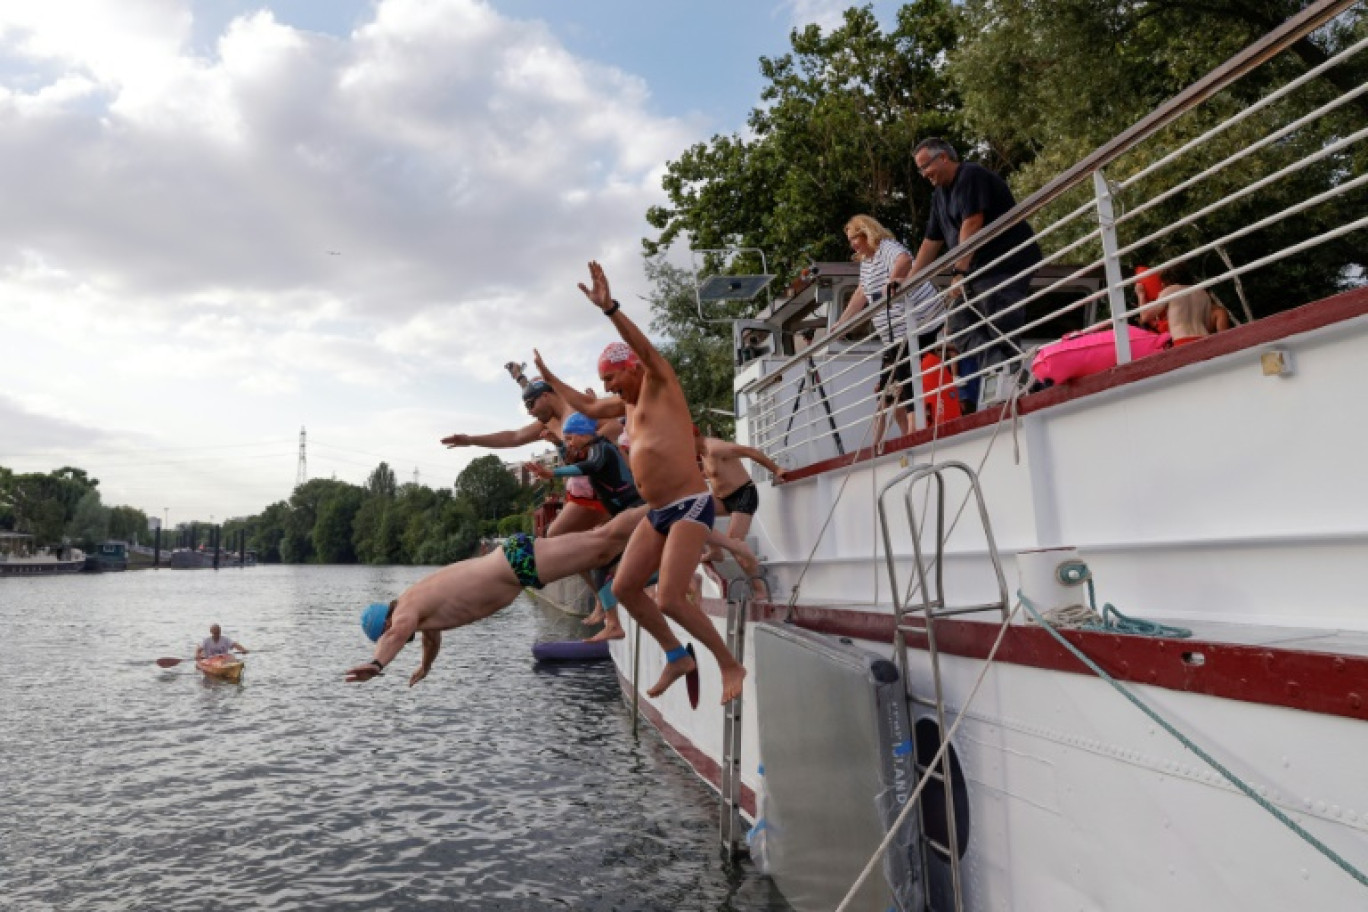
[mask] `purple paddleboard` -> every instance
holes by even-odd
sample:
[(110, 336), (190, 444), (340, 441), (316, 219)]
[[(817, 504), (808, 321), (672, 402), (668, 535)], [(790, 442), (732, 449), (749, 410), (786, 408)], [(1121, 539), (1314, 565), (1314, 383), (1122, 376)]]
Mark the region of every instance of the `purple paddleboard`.
[(561, 641), (537, 643), (532, 648), (533, 655), (536, 660), (544, 662), (565, 661), (598, 661), (610, 659), (608, 642)]

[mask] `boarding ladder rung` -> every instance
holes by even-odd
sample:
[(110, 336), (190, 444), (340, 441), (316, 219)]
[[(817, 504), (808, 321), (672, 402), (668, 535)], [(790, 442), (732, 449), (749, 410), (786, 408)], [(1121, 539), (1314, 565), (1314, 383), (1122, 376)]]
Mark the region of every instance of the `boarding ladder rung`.
[[(906, 687), (910, 681), (907, 640), (909, 634), (925, 638), (934, 685), (934, 706), (941, 738), (948, 729), (935, 629), (937, 621), (959, 615), (996, 610), (1004, 623), (1010, 611), (1006, 582), (977, 473), (964, 462), (949, 461), (930, 465), (914, 465), (896, 475), (880, 489), (877, 505), (895, 617), (895, 647), (899, 669)], [(974, 498), (996, 578), (999, 601), (950, 607), (945, 601), (943, 552), (950, 532), (945, 523), (945, 473), (957, 472), (963, 475)], [(909, 713), (913, 726), (913, 761), (919, 775), (928, 775), (941, 783), (945, 799), (946, 841), (928, 837), (923, 804), (918, 800), (919, 845), (923, 872), (929, 872), (929, 846), (949, 859), (955, 911), (963, 912), (963, 897), (952, 776), (948, 750), (934, 768), (926, 766), (918, 755), (915, 733), (915, 717), (910, 706), (927, 702), (908, 693)], [(888, 492), (901, 485), (912, 550), (918, 603), (905, 605), (894, 556), (890, 519), (885, 502)], [(930, 508), (919, 517), (914, 505), (914, 492), (924, 480), (934, 496), (935, 548), (931, 555), (930, 575), (922, 539), (922, 521), (929, 519)]]
[[(742, 700), (739, 695), (724, 707), (723, 754), (720, 773), (721, 806), (720, 811), (720, 836), (723, 855), (729, 860), (737, 858), (744, 850), (744, 837), (747, 831), (741, 816), (742, 756)], [(727, 614), (726, 643), (733, 656), (739, 661), (744, 662), (746, 625), (749, 614), (749, 580), (743, 576), (731, 580), (727, 587)], [(740, 598), (735, 597), (738, 589), (743, 593)]]

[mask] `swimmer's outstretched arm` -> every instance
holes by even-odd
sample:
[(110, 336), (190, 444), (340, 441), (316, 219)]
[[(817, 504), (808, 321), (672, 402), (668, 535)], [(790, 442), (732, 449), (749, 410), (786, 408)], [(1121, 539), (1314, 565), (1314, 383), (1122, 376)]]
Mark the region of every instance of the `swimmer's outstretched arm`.
[(469, 434), (455, 433), (442, 438), (441, 442), (449, 448), (469, 446), (488, 448), (511, 448), (536, 442), (544, 426), (540, 421), (534, 421), (521, 428), (483, 434)]
[(581, 391), (565, 383), (547, 366), (539, 352), (534, 349), (534, 360), (543, 380), (550, 384), (555, 392), (561, 396), (571, 408), (591, 418), (598, 419), (620, 418), (625, 416), (625, 403), (618, 397), (591, 398)]
[[(417, 628), (417, 619), (409, 613), (396, 610), (376, 645), (373, 660), (354, 667), (346, 673), (346, 682), (353, 683), (365, 682), (376, 676), (397, 657)], [(424, 642), (424, 658), (427, 659), (427, 639), (425, 635)], [(435, 649), (432, 654), (433, 659), (436, 654)]]
[(438, 654), (441, 644), (441, 633), (437, 631), (422, 631), (422, 660), (420, 666), (412, 675), (409, 680), (409, 687), (413, 686), (425, 678), (432, 666)]

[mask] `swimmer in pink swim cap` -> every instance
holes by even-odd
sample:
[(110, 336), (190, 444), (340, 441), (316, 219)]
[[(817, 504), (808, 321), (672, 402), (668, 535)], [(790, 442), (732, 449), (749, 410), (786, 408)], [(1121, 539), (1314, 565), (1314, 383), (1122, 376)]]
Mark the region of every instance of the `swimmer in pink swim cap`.
[[(672, 367), (613, 299), (604, 270), (597, 262), (589, 263), (592, 287), (579, 284), (581, 291), (611, 322), (623, 340), (609, 345), (600, 356), (598, 366), (606, 391), (618, 395), (632, 410), (630, 464), (638, 488), (651, 508), (646, 521), (637, 525), (619, 566), (612, 590), (619, 603), (662, 645), (668, 664), (647, 695), (658, 696), (681, 677), (686, 678), (691, 703), (697, 704), (697, 666), (692, 649), (679, 643), (665, 617), (675, 621), (711, 651), (722, 675), (721, 703), (740, 697), (747, 669), (731, 654), (713, 622), (688, 597), (691, 580), (713, 525), (713, 499), (694, 454), (693, 427), (684, 391)], [(646, 593), (648, 581), (659, 570), (657, 601)]]

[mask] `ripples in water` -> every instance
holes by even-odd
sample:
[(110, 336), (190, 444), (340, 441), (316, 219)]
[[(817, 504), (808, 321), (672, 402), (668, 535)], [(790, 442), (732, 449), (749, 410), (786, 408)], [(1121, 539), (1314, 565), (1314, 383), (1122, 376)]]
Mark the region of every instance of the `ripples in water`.
[[(533, 641), (579, 636), (578, 622), (524, 601), (478, 625), (449, 633), (430, 678), (410, 690), (405, 678), (418, 659), (415, 642), (386, 676), (365, 685), (344, 685), (341, 673), (370, 654), (355, 618), (361, 605), (392, 596), (424, 573), (421, 568), (254, 568), (0, 580), (0, 669), (7, 693), (0, 719), (0, 819), (0, 893), (8, 910), (206, 909), (227, 904), (262, 910), (367, 909), (787, 910), (774, 886), (746, 865), (729, 869), (717, 856), (717, 800), (646, 727), (637, 741), (611, 664), (539, 672), (528, 651)], [(242, 687), (206, 680), (188, 663), (164, 672), (152, 660), (165, 655), (188, 657), (214, 620), (251, 650)]]

